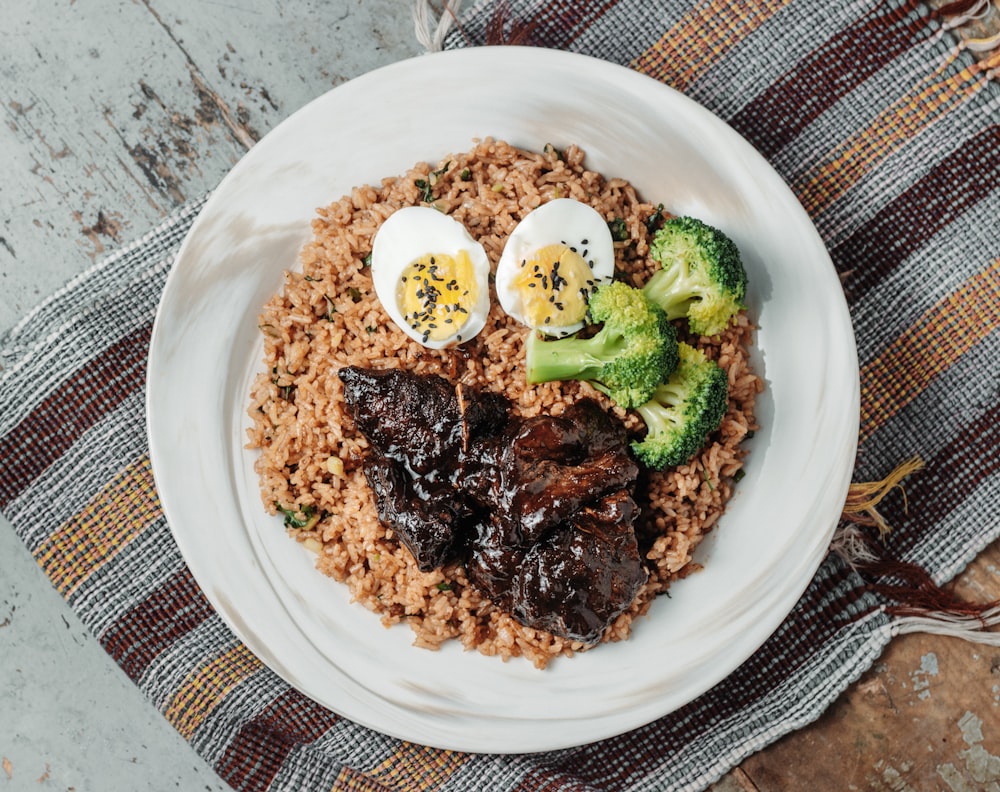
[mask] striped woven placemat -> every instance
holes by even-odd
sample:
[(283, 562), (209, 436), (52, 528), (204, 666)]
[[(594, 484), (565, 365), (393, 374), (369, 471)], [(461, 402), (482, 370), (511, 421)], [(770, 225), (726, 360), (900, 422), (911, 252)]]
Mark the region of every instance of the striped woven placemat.
[[(855, 481), (882, 479), (901, 460), (919, 453), (926, 467), (907, 480), (907, 501), (890, 494), (877, 507), (894, 529), (881, 545), (886, 559), (925, 569), (936, 584), (954, 577), (1000, 530), (1000, 364), (1000, 99), (989, 35), (974, 27), (948, 31), (986, 5), (967, 1), (937, 8), (908, 0), (832, 4), (809, 0), (709, 0), (698, 2), (525, 0), (479, 3), (427, 34), (427, 43), (448, 48), (506, 42), (571, 49), (627, 65), (679, 89), (729, 122), (766, 156), (787, 181), (815, 222), (841, 275), (859, 345), (863, 417)], [(533, 755), (467, 755), (401, 742), (348, 722), (290, 689), (233, 636), (199, 591), (169, 533), (151, 477), (144, 417), (144, 368), (155, 307), (178, 246), (201, 206), (194, 201), (141, 238), (81, 275), (25, 318), (0, 343), (0, 508), (61, 594), (155, 707), (235, 789), (700, 790), (751, 753), (816, 718), (909, 622), (893, 617), (891, 600), (870, 566), (859, 571), (832, 552), (789, 618), (758, 652), (721, 684), (679, 711), (621, 737), (584, 747)]]

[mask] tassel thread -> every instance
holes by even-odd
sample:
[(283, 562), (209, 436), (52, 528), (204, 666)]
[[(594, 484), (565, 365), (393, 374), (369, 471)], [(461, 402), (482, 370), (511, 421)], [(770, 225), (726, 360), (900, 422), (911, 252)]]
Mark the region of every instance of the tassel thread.
[(842, 510), (842, 516), (845, 520), (857, 524), (876, 527), (879, 532), (880, 539), (884, 540), (892, 527), (879, 511), (877, 507), (890, 491), (898, 487), (904, 497), (904, 512), (907, 508), (905, 490), (901, 485), (902, 480), (923, 468), (924, 464), (919, 456), (914, 456), (899, 465), (886, 477), (880, 481), (852, 483), (849, 488), (848, 495)]
[[(1000, 626), (1000, 599), (983, 604), (971, 603), (938, 584), (924, 568), (916, 564), (892, 559), (886, 556), (885, 540), (892, 528), (878, 509), (879, 503), (897, 487), (903, 495), (905, 512), (907, 506), (903, 479), (925, 467), (919, 456), (914, 456), (899, 465), (883, 480), (851, 484), (842, 513), (845, 522), (836, 533), (830, 549), (846, 561), (851, 568), (870, 580), (866, 585), (867, 590), (892, 603), (885, 606), (885, 612), (894, 618), (890, 626), (894, 635), (921, 633), (955, 637), (989, 646), (1000, 646), (1000, 633), (991, 629)], [(874, 543), (863, 527), (878, 528), (880, 543)]]
[(951, 0), (950, 2), (936, 3), (935, 15), (943, 20), (941, 24), (942, 29), (953, 34), (959, 48), (970, 51), (980, 63), (986, 75), (991, 78), (995, 78), (1000, 54), (1000, 8), (991, 0)]
[(437, 52), (443, 49), (444, 40), (453, 25), (458, 25), (458, 14), (463, 0), (443, 0), (440, 13), (435, 17), (435, 12), (429, 0), (415, 0), (412, 11), (417, 41), (422, 45), (427, 52)]
[(894, 635), (921, 633), (954, 637), (989, 646), (1000, 647), (1000, 632), (989, 631), (1000, 624), (1000, 606), (996, 604), (977, 614), (956, 614), (948, 612), (931, 612), (921, 615), (902, 616), (896, 619), (890, 627)]

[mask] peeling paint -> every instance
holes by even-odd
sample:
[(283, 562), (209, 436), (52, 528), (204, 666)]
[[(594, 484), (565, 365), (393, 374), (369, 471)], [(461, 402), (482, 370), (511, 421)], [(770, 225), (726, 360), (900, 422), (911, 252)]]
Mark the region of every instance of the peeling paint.
[(930, 677), (937, 676), (939, 672), (938, 659), (933, 651), (921, 657), (921, 664), (919, 669), (910, 673), (913, 689), (916, 693), (918, 699), (925, 700), (929, 698), (931, 694), (930, 687)]
[(902, 771), (892, 766), (888, 766), (880, 760), (875, 766), (876, 771), (881, 771), (879, 776), (868, 776), (869, 789), (878, 790), (884, 790), (888, 792), (918, 792), (904, 777), (903, 773), (908, 773), (912, 768), (911, 763), (903, 763), (901, 767)]
[(965, 762), (964, 774), (951, 762), (938, 765), (936, 772), (951, 792), (1000, 792), (1000, 757), (990, 753), (981, 744), (984, 739), (982, 730), (983, 720), (967, 710), (957, 724), (963, 740), (968, 748), (958, 752), (958, 756)]
[(79, 212), (73, 212), (74, 219), (81, 224), (81, 234), (89, 240), (93, 246), (92, 258), (106, 251), (106, 246), (102, 238), (106, 238), (114, 242), (119, 242), (122, 234), (123, 227), (120, 214), (106, 214), (103, 210), (99, 210), (95, 222), (89, 226), (83, 225), (83, 215)]

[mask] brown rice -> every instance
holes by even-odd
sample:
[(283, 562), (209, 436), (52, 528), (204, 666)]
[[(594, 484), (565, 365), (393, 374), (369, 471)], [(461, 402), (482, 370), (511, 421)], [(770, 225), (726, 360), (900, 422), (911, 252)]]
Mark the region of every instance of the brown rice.
[[(366, 261), (378, 226), (396, 209), (422, 202), (421, 180), (432, 185), (435, 206), (460, 221), (483, 244), (494, 268), (508, 234), (527, 212), (553, 197), (573, 197), (596, 208), (608, 220), (623, 218), (631, 236), (629, 243), (616, 243), (617, 274), (639, 286), (651, 272), (644, 221), (655, 211), (626, 181), (586, 170), (583, 151), (576, 147), (533, 153), (487, 138), (466, 153), (451, 155), (435, 165), (421, 163), (402, 176), (384, 179), (380, 186), (363, 186), (318, 211), (311, 240), (301, 252), (301, 271), (287, 271), (283, 289), (266, 304), (259, 321), (265, 340), (264, 369), (251, 389), (249, 447), (261, 451), (256, 462), (264, 506), (275, 515), (281, 509), (323, 516), (314, 524), (288, 531), (317, 555), (317, 569), (349, 586), (354, 599), (379, 614), (386, 627), (405, 620), (416, 634), (415, 644), (431, 649), (452, 638), (487, 655), (524, 656), (541, 669), (554, 657), (587, 648), (521, 625), (478, 594), (469, 584), (460, 564), (424, 574), (389, 530), (380, 524), (361, 466), (367, 445), (345, 412), (338, 370), (343, 366), (402, 367), (504, 392), (520, 414), (557, 413), (582, 394), (596, 398), (637, 429), (641, 423), (585, 384), (570, 382), (526, 386), (521, 361), (526, 330), (507, 317), (494, 299), (486, 328), (477, 338), (457, 349), (433, 351), (411, 340), (393, 325), (375, 295)], [(750, 369), (748, 353), (754, 329), (744, 313), (719, 338), (690, 339), (727, 370), (730, 388), (729, 409), (720, 429), (688, 465), (651, 475), (636, 499), (646, 507), (639, 532), (649, 550), (650, 579), (633, 604), (608, 630), (604, 640), (622, 640), (629, 635), (633, 618), (646, 612), (656, 595), (695, 568), (692, 552), (722, 514), (745, 455), (739, 444), (755, 427), (753, 409), (762, 382)]]

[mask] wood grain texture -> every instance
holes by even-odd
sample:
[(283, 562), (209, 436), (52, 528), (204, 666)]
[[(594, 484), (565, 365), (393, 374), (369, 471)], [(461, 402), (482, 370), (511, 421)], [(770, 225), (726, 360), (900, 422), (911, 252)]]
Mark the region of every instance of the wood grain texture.
[[(712, 792), (783, 792), (788, 789), (833, 792), (1000, 792), (1000, 649), (953, 638), (916, 634), (894, 638), (876, 665), (846, 691), (819, 720), (744, 761), (740, 767), (713, 787)], [(949, 587), (970, 601), (987, 602), (1000, 598), (1000, 542), (988, 547)]]
[[(0, 331), (10, 326), (40, 299), (108, 251), (146, 231), (173, 208), (213, 188), (251, 145), (299, 107), (331, 88), (363, 72), (418, 53), (409, 4), (395, 0), (188, 2), (181, 0), (60, 0), (5, 4), (0, 51), (0, 151), (4, 151), (3, 178), (0, 182), (0, 286)], [(32, 270), (32, 279), (19, 277), (26, 267)]]

